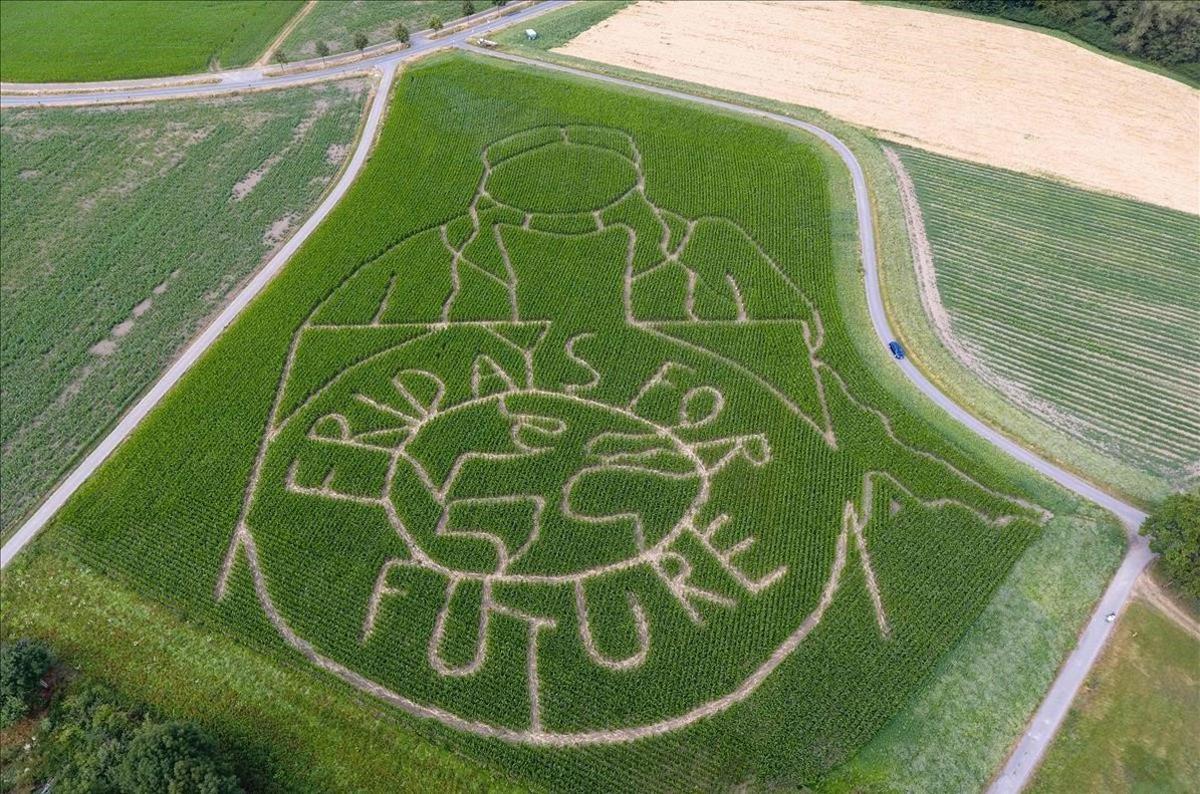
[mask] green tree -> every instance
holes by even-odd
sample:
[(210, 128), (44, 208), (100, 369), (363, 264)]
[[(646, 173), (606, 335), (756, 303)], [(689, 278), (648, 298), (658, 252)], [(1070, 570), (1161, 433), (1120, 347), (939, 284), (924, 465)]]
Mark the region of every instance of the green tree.
[(1200, 80), (1200, 4), (1191, 0), (917, 0), (931, 5), (969, 11), (1067, 32), (1105, 51), (1121, 53), (1162, 65), (1194, 80)]
[(326, 58), (330, 53), (330, 49), (328, 44), (322, 40), (316, 43), (316, 52), (322, 59)]
[(359, 32), (354, 34), (353, 41), (353, 46), (361, 52), (368, 44), (368, 40), (365, 34)]
[(55, 794), (118, 792), (133, 794), (181, 794), (193, 792), (200, 794), (231, 794), (242, 791), (239, 783), (217, 751), (214, 743), (197, 727), (187, 723), (158, 721), (141, 706), (130, 707), (120, 702), (111, 691), (95, 685), (90, 685), (56, 705), (48, 722), (49, 731), (43, 777), (52, 782)]
[(219, 759), (213, 742), (195, 726), (187, 723), (171, 722), (162, 724), (146, 723), (135, 733), (121, 761), (115, 769), (114, 779), (122, 792), (154, 794), (158, 792), (209, 794), (230, 794), (241, 791), (237, 779)]
[(497, 7), (501, 7), (506, 6), (507, 0), (493, 0), (493, 5)]
[(430, 17), (428, 24), (429, 28), (435, 30), (440, 30), (443, 26), (440, 16), (435, 15)]
[(394, 33), (396, 40), (402, 43), (408, 43), (410, 40), (410, 33), (404, 22), (400, 22), (396, 25)]
[(289, 62), (289, 58), (281, 48), (274, 53), (273, 59), (276, 63), (281, 65), (285, 65)]
[(1161, 556), (1161, 566), (1171, 583), (1192, 598), (1200, 599), (1200, 492), (1171, 495), (1149, 516), (1140, 529), (1140, 534), (1150, 536), (1150, 549)]
[(54, 780), (54, 794), (68, 794), (119, 791), (114, 775), (116, 767), (141, 718), (116, 704), (108, 691), (96, 686), (88, 686), (55, 706), (51, 713), (45, 773)]
[(22, 638), (15, 642), (0, 645), (0, 727), (6, 727), (26, 715), (33, 705), (41, 687), (41, 680), (53, 665), (54, 659), (49, 649), (38, 641)]
[(474, 3), (470, 0), (465, 0), (462, 4), (462, 16), (469, 16), (475, 13), (476, 9)]

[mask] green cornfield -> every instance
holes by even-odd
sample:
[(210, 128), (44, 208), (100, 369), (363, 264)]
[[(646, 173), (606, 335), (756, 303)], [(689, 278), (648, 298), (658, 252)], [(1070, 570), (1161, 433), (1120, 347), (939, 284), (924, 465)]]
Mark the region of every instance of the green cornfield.
[(292, 262), (66, 508), (46, 539), (95, 569), (285, 663), (319, 668), (405, 720), (416, 733), (535, 784), (559, 788), (667, 790), (813, 784), (875, 734), (969, 626), (1046, 517), (1010, 484), (927, 429), (889, 397), (854, 352), (835, 295), (835, 258), (828, 177), (815, 140), (799, 132), (457, 54), (429, 60), (403, 74), (377, 148), (358, 183)]
[(1190, 487), (1200, 475), (1200, 279), (1196, 265), (1200, 244), (1200, 217), (1073, 188), (1046, 180), (896, 147), (915, 185), (933, 257), (938, 291), (958, 339), (993, 385), (1013, 404), (1105, 458), (1128, 463), (1162, 483), (1164, 492)]
[(0, 80), (22, 82), (90, 81), (126, 78), (143, 78), (196, 73), (215, 67), (229, 68), (245, 65), (259, 56), (284, 24), (301, 6), (301, 0), (191, 0), (182, 3), (163, 0), (6, 0), (0, 7)]

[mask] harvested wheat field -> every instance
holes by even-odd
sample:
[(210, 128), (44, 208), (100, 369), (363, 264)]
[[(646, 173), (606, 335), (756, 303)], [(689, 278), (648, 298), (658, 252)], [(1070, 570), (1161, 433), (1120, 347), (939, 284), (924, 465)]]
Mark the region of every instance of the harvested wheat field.
[(1053, 177), (1081, 186), (1193, 213), (1200, 212), (1200, 93), (1177, 81), (1117, 61), (1039, 32), (951, 15), (884, 6), (834, 2), (758, 3), (750, 10), (744, 2), (671, 3), (638, 2), (579, 36), (558, 51), (570, 55), (820, 109), (842, 119), (875, 129), (881, 136), (944, 154), (1017, 171)]

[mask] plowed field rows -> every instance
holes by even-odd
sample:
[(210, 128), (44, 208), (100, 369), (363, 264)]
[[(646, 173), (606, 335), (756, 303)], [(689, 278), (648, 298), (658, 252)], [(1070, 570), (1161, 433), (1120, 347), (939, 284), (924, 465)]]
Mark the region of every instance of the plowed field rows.
[(916, 188), (934, 260), (938, 291), (960, 342), (1006, 385), (1006, 393), (1022, 407), (1102, 453), (1133, 464), (1179, 489), (1200, 476), (1200, 269), (1200, 217), (1078, 190), (1049, 181), (953, 160), (917, 150), (898, 149)]

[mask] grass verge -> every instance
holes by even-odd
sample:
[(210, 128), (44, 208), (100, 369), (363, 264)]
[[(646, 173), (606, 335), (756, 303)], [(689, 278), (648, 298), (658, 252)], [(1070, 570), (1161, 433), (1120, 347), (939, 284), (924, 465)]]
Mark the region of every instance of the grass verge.
[(1200, 641), (1157, 609), (1140, 599), (1133, 602), (1124, 613), (1102, 657), (1083, 687), (1028, 790), (1033, 794), (1054, 794), (1080, 791), (1131, 792), (1193, 792), (1200, 777), (1200, 760), (1196, 753), (1196, 739), (1200, 734)]
[(1188, 461), (1200, 452), (1199, 388), (1189, 380), (1199, 370), (1194, 349), (1200, 344), (1200, 317), (1185, 297), (1200, 287), (1187, 262), (1200, 228), (1197, 217), (1129, 200), (1093, 193), (1046, 180), (894, 146), (912, 177), (930, 244), (939, 293), (960, 344), (981, 363), (982, 373), (972, 372), (942, 344), (925, 311), (914, 270), (888, 267), (884, 272), (888, 308), (909, 351), (924, 372), (960, 403), (972, 405), (977, 415), (1053, 461), (1144, 507), (1189, 483)]
[[(332, 55), (354, 50), (354, 36), (360, 33), (366, 36), (368, 46), (395, 40), (395, 31), (397, 23), (403, 23), (411, 33), (428, 28), (431, 18), (438, 17), (447, 26), (462, 15), (463, 3), (459, 0), (319, 0), (317, 4), (297, 25), (276, 51), (284, 51), (290, 60), (318, 57), (317, 43), (324, 42)], [(485, 10), (489, 4), (485, 0), (478, 3), (479, 11)]]
[(162, 714), (193, 720), (219, 739), (248, 790), (289, 792), (368, 791), (517, 791), (504, 777), (440, 749), (412, 734), (388, 711), (306, 666), (277, 664), (226, 636), (186, 620), (186, 616), (152, 603), (65, 555), (31, 547), (4, 572), (0, 621), (4, 637), (37, 636), (49, 642), (65, 663), (131, 699), (151, 704)]

